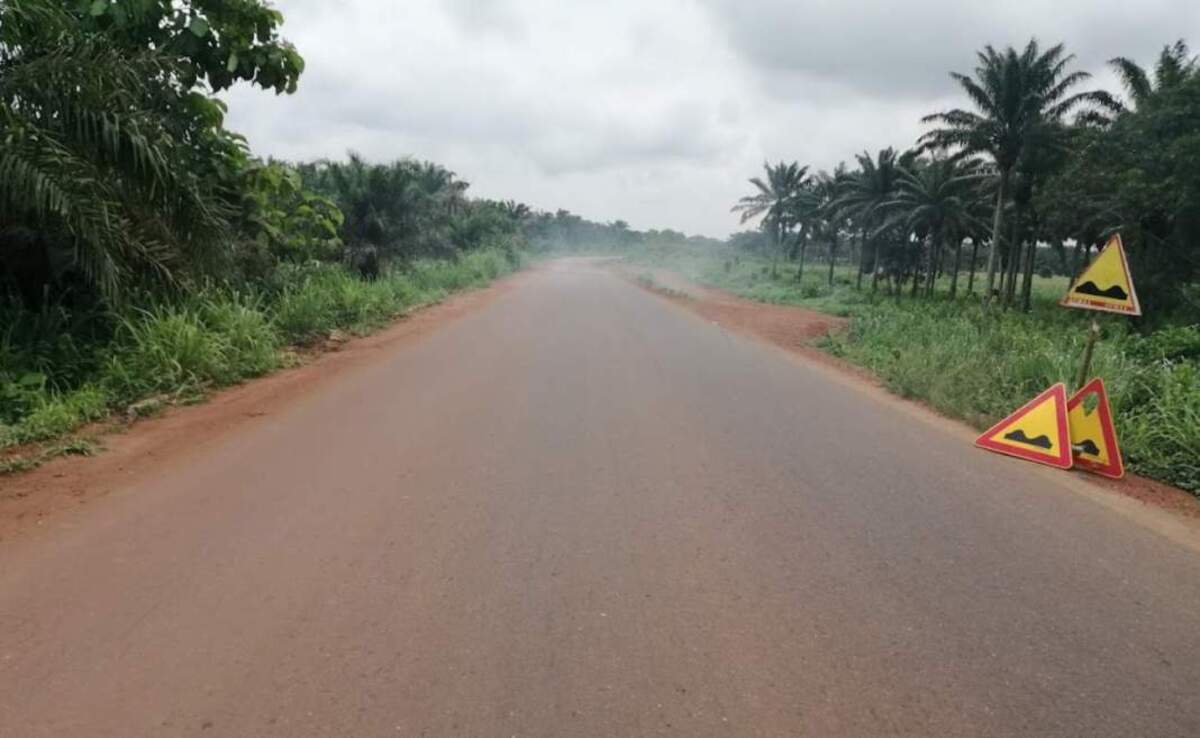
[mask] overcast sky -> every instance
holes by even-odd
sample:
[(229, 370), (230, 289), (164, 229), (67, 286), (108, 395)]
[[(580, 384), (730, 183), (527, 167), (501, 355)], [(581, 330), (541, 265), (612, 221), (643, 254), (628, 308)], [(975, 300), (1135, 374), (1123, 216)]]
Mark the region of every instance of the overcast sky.
[(283, 0), (275, 4), (285, 15), (284, 32), (308, 63), (297, 94), (280, 97), (244, 86), (229, 93), (231, 127), (247, 135), (255, 152), (293, 159), (342, 156), (350, 148), (378, 160), (412, 156), (441, 163), (471, 182), (473, 195), (523, 201), (539, 209), (565, 208), (595, 220), (625, 219), (638, 229), (667, 228), (721, 237), (740, 227), (729, 209), (765, 160), (788, 159), (826, 169), (866, 148), (909, 145), (921, 131), (919, 116), (960, 102), (947, 71), (971, 71), (974, 51), (985, 43), (1023, 45), (1033, 34), (1046, 45), (1063, 40), (1099, 86), (1116, 87), (1103, 62), (1118, 54), (1149, 62), (1164, 44), (1184, 36), (1200, 48), (1200, 3), (1195, 0), (1038, 0), (852, 1), (778, 0)]

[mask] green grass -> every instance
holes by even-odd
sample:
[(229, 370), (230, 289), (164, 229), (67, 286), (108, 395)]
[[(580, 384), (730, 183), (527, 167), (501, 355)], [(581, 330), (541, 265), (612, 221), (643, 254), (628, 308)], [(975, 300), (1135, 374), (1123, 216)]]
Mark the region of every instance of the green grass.
[[(0, 337), (0, 450), (57, 439), (88, 423), (122, 411), (134, 416), (146, 414), (168, 402), (198, 398), (211, 389), (266, 374), (286, 364), (286, 347), (315, 343), (337, 330), (365, 335), (417, 307), (437, 301), (456, 291), (483, 285), (519, 266), (518, 261), (500, 249), (475, 251), (454, 260), (421, 260), (367, 282), (338, 265), (282, 267), (267, 286), (251, 294), (226, 288), (210, 288), (176, 300), (128, 310), (109, 317), (110, 329), (87, 333), (93, 340), (74, 340), (58, 315), (5, 314), (10, 329)], [(0, 472), (24, 469), (42, 462), (51, 448), (8, 458), (0, 464)], [(56, 326), (67, 342), (63, 345), (40, 341), (49, 326)], [(58, 453), (73, 452), (69, 442)]]
[[(1054, 382), (1075, 383), (1090, 315), (1055, 304), (1067, 288), (1067, 279), (1035, 277), (1032, 312), (983, 310), (978, 298), (965, 297), (966, 274), (960, 276), (958, 300), (948, 300), (949, 278), (939, 280), (935, 299), (909, 298), (909, 283), (894, 297), (882, 282), (876, 295), (870, 292), (870, 275), (865, 276), (862, 290), (854, 289), (854, 267), (836, 267), (833, 287), (828, 284), (827, 264), (808, 264), (802, 283), (796, 283), (792, 265), (780, 266), (778, 278), (771, 278), (766, 261), (676, 250), (638, 254), (630, 259), (635, 263), (676, 269), (691, 279), (763, 302), (797, 305), (851, 318), (849, 330), (824, 340), (824, 349), (875, 372), (892, 392), (925, 402), (945, 414), (984, 429)], [(1092, 373), (1106, 379), (1121, 444), (1128, 469), (1200, 494), (1200, 326), (1174, 326), (1143, 336), (1131, 330), (1127, 318), (1100, 315), (1103, 336), (1096, 349)], [(977, 292), (983, 275), (976, 275)]]
[(99, 450), (99, 446), (92, 440), (80, 438), (69, 438), (40, 448), (29, 454), (21, 454), (9, 456), (0, 460), (0, 474), (14, 473), (33, 469), (55, 458), (66, 455), (87, 456), (92, 456)]

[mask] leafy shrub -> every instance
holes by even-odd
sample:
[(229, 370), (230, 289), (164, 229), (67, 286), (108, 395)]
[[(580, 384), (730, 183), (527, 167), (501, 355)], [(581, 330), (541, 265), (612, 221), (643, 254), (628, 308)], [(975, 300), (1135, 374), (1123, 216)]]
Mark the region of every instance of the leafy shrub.
[(22, 443), (49, 439), (67, 432), (84, 423), (101, 418), (107, 413), (108, 398), (100, 388), (93, 386), (87, 386), (66, 395), (54, 397), (44, 402), (24, 419), (19, 427), (19, 436), (17, 440)]
[(46, 376), (38, 372), (26, 372), (19, 376), (10, 378), (6, 375), (0, 375), (0, 422), (11, 423), (33, 411), (40, 403), (44, 397), (46, 389)]
[(1187, 326), (1169, 326), (1158, 330), (1134, 342), (1130, 348), (1137, 356), (1149, 360), (1183, 360), (1200, 361), (1200, 325), (1191, 325)]
[(64, 434), (83, 424), (103, 417), (107, 412), (109, 403), (107, 395), (99, 387), (87, 386), (65, 395), (45, 395), (34, 409), (16, 424), (0, 426), (0, 448), (49, 439)]

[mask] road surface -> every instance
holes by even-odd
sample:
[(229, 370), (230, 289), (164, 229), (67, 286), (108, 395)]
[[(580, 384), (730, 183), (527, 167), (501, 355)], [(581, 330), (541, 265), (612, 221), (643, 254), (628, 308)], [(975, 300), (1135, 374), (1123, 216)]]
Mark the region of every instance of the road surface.
[(98, 501), (53, 530), (0, 544), (0, 737), (31, 736), (816, 736), (1200, 736), (1200, 555), (1055, 481), (1054, 473), (969, 448), (959, 431), (920, 418), (776, 349), (729, 333), (592, 265), (566, 261), (531, 273), (485, 307), (378, 358), (125, 492)]

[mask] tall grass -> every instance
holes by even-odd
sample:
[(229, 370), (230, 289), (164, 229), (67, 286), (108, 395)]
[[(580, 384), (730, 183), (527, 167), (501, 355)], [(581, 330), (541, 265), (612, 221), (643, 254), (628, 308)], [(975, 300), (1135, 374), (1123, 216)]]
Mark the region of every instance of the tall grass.
[[(281, 366), (286, 346), (310, 344), (338, 330), (365, 334), (421, 305), (434, 302), (455, 291), (484, 284), (520, 266), (512, 252), (492, 249), (470, 252), (454, 260), (424, 260), (388, 271), (375, 280), (367, 281), (338, 265), (282, 266), (265, 286), (252, 292), (212, 287), (182, 298), (107, 316), (107, 329), (89, 330), (82, 341), (55, 310), (39, 316), (12, 309), (5, 313), (7, 329), (0, 336), (0, 449), (56, 438), (82, 425), (157, 395), (192, 395), (271, 372)], [(59, 330), (59, 339), (50, 339), (47, 329)]]

